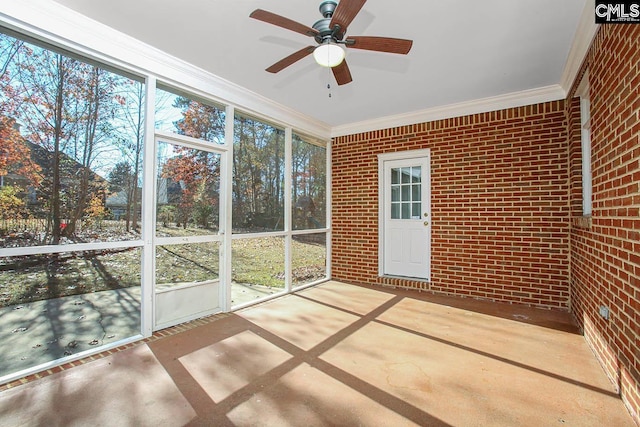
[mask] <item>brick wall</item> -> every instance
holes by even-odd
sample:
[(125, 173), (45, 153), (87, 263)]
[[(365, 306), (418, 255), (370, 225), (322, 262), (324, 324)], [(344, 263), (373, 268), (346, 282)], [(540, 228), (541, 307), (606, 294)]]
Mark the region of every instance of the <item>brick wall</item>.
[[(390, 285), (431, 290), (435, 292), (555, 308), (569, 308), (569, 232), (570, 222), (567, 163), (567, 126), (564, 101), (547, 103), (335, 138), (333, 145), (332, 163), (333, 207), (332, 275), (334, 279), (357, 283)], [(378, 154), (424, 148), (431, 149), (431, 212), (432, 230), (430, 283), (378, 277)]]
[[(578, 129), (578, 133), (569, 131), (571, 213), (572, 217), (571, 240), (571, 282), (572, 312), (584, 331), (585, 338), (596, 354), (636, 421), (640, 426), (640, 291), (640, 25), (603, 25), (597, 35), (585, 61), (583, 72), (588, 69), (590, 87), (593, 191), (593, 213), (590, 221), (581, 217), (579, 106), (575, 99), (568, 103), (567, 114), (569, 129)], [(608, 321), (597, 315), (600, 305), (610, 308), (611, 317)]]

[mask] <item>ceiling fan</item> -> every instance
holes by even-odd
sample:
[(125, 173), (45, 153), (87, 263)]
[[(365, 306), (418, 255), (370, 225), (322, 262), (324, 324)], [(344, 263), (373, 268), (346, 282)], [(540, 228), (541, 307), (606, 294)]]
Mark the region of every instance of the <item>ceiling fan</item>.
[(285, 17), (257, 8), (249, 17), (265, 22), (314, 38), (318, 46), (308, 46), (282, 59), (265, 70), (271, 73), (276, 73), (313, 53), (314, 57), (319, 64), (331, 68), (338, 85), (342, 85), (352, 82), (352, 77), (348, 65), (344, 59), (345, 52), (340, 45), (350, 48), (400, 54), (407, 54), (410, 50), (414, 41), (410, 40), (384, 37), (360, 36), (349, 36), (345, 38), (347, 28), (362, 8), (366, 0), (341, 0), (338, 4), (336, 1), (328, 0), (321, 3), (319, 9), (323, 17), (310, 27), (304, 25)]

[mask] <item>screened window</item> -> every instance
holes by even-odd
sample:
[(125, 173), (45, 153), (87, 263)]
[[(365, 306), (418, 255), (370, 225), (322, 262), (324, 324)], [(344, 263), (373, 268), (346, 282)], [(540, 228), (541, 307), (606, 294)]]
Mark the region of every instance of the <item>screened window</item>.
[(179, 134), (223, 145), (225, 141), (225, 108), (216, 105), (195, 99), (191, 96), (167, 89), (156, 89), (155, 127), (159, 130)]
[(294, 230), (324, 228), (326, 224), (326, 148), (308, 139), (294, 134), (292, 144), (292, 226)]
[(39, 46), (33, 45), (6, 35), (0, 35), (0, 60), (4, 66), (0, 87), (0, 130), (2, 141), (0, 156), (0, 245), (8, 247), (139, 239), (142, 172), (144, 84), (140, 82)]
[(284, 130), (247, 116), (236, 115), (234, 126), (233, 173), (233, 207), (233, 233), (244, 233), (278, 231), (284, 230), (284, 173), (285, 169), (284, 148)]
[(114, 72), (110, 67), (76, 58), (56, 49), (0, 34), (0, 218), (0, 308), (14, 314), (7, 339), (1, 345), (0, 377), (43, 363), (112, 343), (140, 333), (141, 260), (142, 254), (140, 234), (144, 219), (141, 215), (145, 87), (139, 79)]

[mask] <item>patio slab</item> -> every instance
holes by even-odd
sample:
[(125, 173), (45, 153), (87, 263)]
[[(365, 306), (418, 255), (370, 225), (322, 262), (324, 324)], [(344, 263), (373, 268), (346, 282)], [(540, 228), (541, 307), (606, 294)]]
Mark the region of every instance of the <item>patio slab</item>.
[(139, 346), (0, 392), (0, 426), (116, 425), (121, 426), (321, 426), (332, 425), (397, 426), (423, 425), (436, 426), (601, 426), (634, 427), (634, 422), (567, 313), (398, 290), (388, 290), (330, 282), (276, 299), (185, 329), (178, 327), (172, 332)]

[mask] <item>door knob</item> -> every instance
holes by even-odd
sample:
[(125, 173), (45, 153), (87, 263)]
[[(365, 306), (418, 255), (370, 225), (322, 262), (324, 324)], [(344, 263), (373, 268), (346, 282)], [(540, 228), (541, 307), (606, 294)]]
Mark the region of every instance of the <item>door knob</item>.
[(429, 222), (428, 221), (424, 221), (423, 225), (424, 223), (424, 226), (428, 226), (429, 224)]

